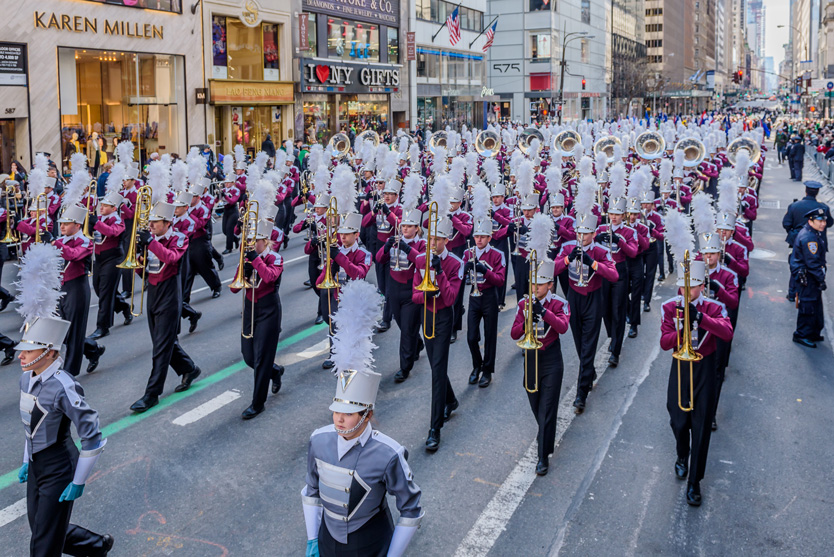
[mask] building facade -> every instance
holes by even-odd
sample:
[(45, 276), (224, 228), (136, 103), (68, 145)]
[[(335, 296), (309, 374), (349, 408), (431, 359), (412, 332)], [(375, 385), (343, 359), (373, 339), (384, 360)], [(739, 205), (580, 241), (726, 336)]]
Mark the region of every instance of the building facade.
[(611, 102), (613, 115), (622, 116), (642, 116), (642, 102), (648, 91), (646, 82), (651, 77), (647, 63), (647, 42), (645, 38), (645, 23), (646, 15), (645, 0), (612, 0), (611, 23)]
[(205, 141), (205, 121), (198, 117), (195, 89), (201, 86), (199, 75), (201, 56), (200, 42), (193, 37), (192, 30), (200, 26), (199, 16), (183, 10), (181, 0), (161, 0), (152, 3), (155, 9), (142, 8), (147, 2), (124, 3), (96, 1), (36, 0), (22, 4), (5, 13), (4, 31), (0, 45), (6, 62), (0, 71), (0, 172), (6, 172), (11, 159), (30, 167), (35, 152), (48, 152), (56, 163), (67, 169), (69, 156), (77, 151), (87, 154), (93, 168), (112, 157), (114, 146), (119, 140), (130, 139), (136, 146), (136, 158), (142, 160), (153, 152), (185, 154), (189, 145)]

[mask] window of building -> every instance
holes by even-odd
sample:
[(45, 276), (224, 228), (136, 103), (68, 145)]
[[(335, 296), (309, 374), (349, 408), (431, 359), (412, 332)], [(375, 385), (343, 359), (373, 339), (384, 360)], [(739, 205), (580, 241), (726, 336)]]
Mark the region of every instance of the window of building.
[(440, 56), (439, 52), (427, 51), (418, 48), (417, 57), (417, 77), (432, 78), (439, 78), (440, 62)]
[(305, 14), (308, 18), (308, 42), (310, 49), (306, 51), (308, 55), (313, 56), (317, 56), (317, 37), (316, 14), (310, 13)]
[(530, 40), (531, 52), (530, 57), (533, 62), (549, 61), (551, 57), (551, 36), (549, 32), (544, 32), (540, 33), (530, 33)]
[(379, 29), (377, 25), (333, 18), (328, 18), (328, 57), (351, 61), (355, 60), (373, 62), (379, 62)]
[(591, 14), (590, 0), (582, 0), (580, 5), (581, 9), (581, 21), (586, 24), (590, 24)]
[(545, 73), (530, 73), (530, 91), (549, 91), (551, 88), (551, 72)]
[(387, 41), (388, 63), (399, 63), (399, 47), (398, 28), (387, 27)]
[(654, 8), (647, 8), (645, 11), (646, 16), (658, 16), (663, 14), (663, 8), (661, 7), (658, 7)]
[[(212, 16), (212, 78), (217, 79), (233, 79), (259, 81), (276, 81), (280, 79), (280, 56), (279, 41), (280, 25), (267, 23), (251, 28), (233, 18), (221, 16)], [(314, 31), (309, 35), (315, 45)]]
[(275, 24), (265, 24), (262, 25), (263, 33), (263, 58), (264, 80), (272, 80), (276, 81), (280, 79), (279, 56), (279, 25)]
[(647, 48), (655, 48), (662, 47), (662, 43), (663, 43), (662, 39), (652, 39), (650, 40), (646, 40), (645, 44)]
[[(415, 0), (416, 6), (416, 15), (417, 19), (443, 24), (446, 20), (447, 16), (451, 14), (458, 5), (457, 3), (449, 2), (442, 0)], [(461, 6), (458, 12), (459, 16), (461, 29), (470, 31), (481, 32), (483, 29), (483, 12), (469, 8)]]
[(529, 11), (547, 11), (556, 10), (555, 5), (556, 4), (555, 0), (529, 0)]
[(586, 39), (580, 39), (580, 45), (581, 63), (589, 63), (589, 41)]
[(663, 24), (661, 23), (654, 23), (650, 24), (646, 24), (646, 32), (662, 32), (663, 30)]
[(647, 62), (650, 63), (662, 63), (663, 59), (663, 55), (650, 55), (648, 56), (647, 57)]
[(182, 4), (181, 0), (135, 0), (131, 1), (127, 0), (92, 0), (92, 1), (105, 4), (155, 10), (178, 13), (182, 13)]
[(213, 66), (213, 77), (223, 79), (227, 78), (227, 53), (226, 18), (221, 16), (213, 16), (212, 21), (212, 44)]

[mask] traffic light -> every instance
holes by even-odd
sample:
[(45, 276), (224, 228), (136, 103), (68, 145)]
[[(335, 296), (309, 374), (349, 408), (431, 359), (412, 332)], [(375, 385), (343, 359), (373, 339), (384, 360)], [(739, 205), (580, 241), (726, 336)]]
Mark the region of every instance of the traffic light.
[(583, 78), (581, 81), (581, 86), (582, 90), (585, 90), (586, 88), (586, 80)]
[(737, 74), (738, 76), (738, 83), (742, 83), (743, 81), (743, 72), (742, 70), (738, 70)]
[(734, 72), (732, 78), (733, 83), (739, 84), (739, 72)]

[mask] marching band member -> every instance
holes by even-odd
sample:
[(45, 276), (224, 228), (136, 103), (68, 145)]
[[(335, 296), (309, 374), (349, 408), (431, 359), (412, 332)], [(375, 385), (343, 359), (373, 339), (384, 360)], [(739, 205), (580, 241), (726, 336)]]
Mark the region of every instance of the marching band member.
[[(349, 555), (402, 557), (425, 514), (420, 505), (421, 491), (414, 481), (412, 472), (407, 462), (408, 451), (397, 442), (373, 428), (372, 421), (381, 376), (370, 367), (373, 329), (381, 317), (379, 298), (373, 285), (361, 280), (349, 283), (342, 291), (342, 306), (334, 317), (337, 330), (334, 340), (337, 375), (336, 393), (329, 408), (333, 413), (333, 424), (319, 428), (311, 435), (308, 448), (306, 483), (301, 493), (307, 536), (306, 557)], [(386, 494), (395, 495), (399, 519), (394, 527)]]
[[(272, 383), (272, 393), (277, 394), (281, 387), (281, 378), (285, 368), (274, 363), (282, 323), (282, 308), (278, 290), (283, 269), (283, 257), (273, 250), (272, 233), (272, 223), (262, 220), (257, 223), (254, 248), (246, 251), (243, 272), (245, 279), (251, 283), (253, 287), (245, 288), (241, 342), (241, 350), (245, 363), (254, 370), (254, 383), (252, 404), (242, 414), (242, 419), (249, 420), (263, 412), (268, 393), (270, 380)], [(241, 289), (232, 286), (230, 291), (237, 293)], [(242, 236), (242, 242), (246, 243), (246, 238)], [(246, 234), (245, 230), (240, 233)]]
[[(326, 215), (330, 201), (330, 195), (326, 193), (321, 193), (316, 195), (312, 211), (306, 215), (305, 219), (297, 223), (293, 228), (294, 234), (307, 230), (307, 241), (304, 247), (304, 253), (308, 255), (308, 279), (315, 295), (320, 299), (321, 293), (316, 284), (316, 280), (320, 272), (320, 268), (322, 264), (322, 252), (326, 226)], [(317, 300), (317, 315), (315, 319), (316, 326), (324, 322), (324, 317), (321, 311), (321, 305)]]
[[(124, 222), (126, 231), (132, 231), (137, 195), (137, 182), (139, 178), (139, 169), (138, 162), (134, 162), (134, 146), (132, 142), (122, 140), (116, 147), (116, 151), (118, 162), (124, 169), (121, 194), (124, 200), (120, 210), (120, 216)], [(130, 297), (130, 291), (132, 283), (132, 273), (128, 268), (120, 271), (122, 287), (121, 291), (124, 298)], [(121, 236), (121, 246), (124, 253), (128, 253), (130, 232)]]
[(663, 220), (661, 215), (655, 209), (654, 191), (644, 191), (640, 198), (642, 212), (650, 231), (650, 247), (644, 254), (644, 265), (643, 274), (644, 278), (642, 298), (643, 302), (643, 312), (651, 311), (650, 305), (654, 289), (655, 280), (657, 276), (659, 260), (662, 262), (661, 254), (665, 248)]
[[(510, 249), (509, 247), (510, 229), (512, 225), (512, 211), (505, 203), (505, 186), (499, 183), (491, 187), (491, 197), (492, 205), (491, 209), (492, 219), (492, 228), (493, 232), (490, 245), (500, 251), (504, 256), (505, 261), (510, 262)], [(508, 273), (505, 272), (505, 278), (503, 284), (499, 286), (498, 296), (499, 304), (499, 308), (504, 308), (507, 287)], [(486, 165), (490, 158), (484, 164)]]
[[(384, 186), (382, 193), (382, 199), (378, 201), (371, 211), (364, 215), (362, 223), (363, 228), (367, 227), (376, 231), (370, 239), (369, 246), (371, 253), (377, 253), (388, 240), (393, 237), (403, 215), (403, 209), (398, 200), (400, 185), (396, 179), (391, 179)], [(389, 268), (387, 264), (379, 260), (375, 260), (375, 269), (378, 287), (383, 296), (387, 291), (387, 280)], [(386, 298), (386, 302), (383, 312), (382, 320), (377, 328), (377, 332), (386, 332), (390, 327), (392, 309)]]
[[(149, 230), (139, 230), (138, 235), (137, 253), (142, 253), (147, 247), (147, 262), (140, 255), (147, 274), (147, 314), (153, 349), (152, 356), (152, 369), (144, 395), (129, 408), (133, 411), (141, 414), (157, 404), (162, 393), (169, 366), (181, 377), (181, 383), (175, 388), (175, 392), (186, 391), (202, 372), (180, 345), (177, 338), (182, 304), (181, 284), (178, 275), (180, 260), (186, 253), (188, 241), (184, 235), (173, 230), (174, 205), (159, 200), (151, 209), (149, 217)], [(143, 269), (137, 269), (137, 274), (141, 275)]]
[(520, 301), (523, 295), (526, 290), (528, 278), (528, 270), (527, 257), (529, 253), (527, 246), (529, 239), (529, 228), (532, 220), (538, 211), (538, 194), (532, 194), (521, 198), (520, 202), (521, 216), (512, 223), (512, 229), (517, 235), (518, 240), (515, 249), (520, 253), (517, 255), (511, 254), (512, 258), (513, 269), (515, 277), (515, 285), (517, 301)]
[[(449, 213), (449, 218), (452, 224), (452, 232), (447, 244), (447, 249), (461, 259), (473, 230), (473, 220), (471, 215), (461, 209), (464, 193), (463, 188), (454, 187), (452, 191)], [(457, 338), (457, 332), (462, 330), (464, 308), (463, 303), (464, 289), (462, 283), (454, 307), (454, 325), (450, 342), (454, 343)]]
[(547, 474), (549, 466), (549, 456), (555, 451), (555, 443), (557, 415), (563, 375), (563, 362), (559, 337), (568, 331), (570, 320), (570, 308), (567, 301), (553, 293), (554, 279), (554, 262), (544, 258), (538, 265), (538, 269), (533, 276), (534, 282), (533, 290), (535, 298), (532, 302), (526, 297), (520, 301), (511, 331), (511, 337), (516, 341), (525, 335), (525, 318), (528, 311), (532, 311), (536, 338), (542, 345), (534, 353), (531, 349), (525, 357), (526, 367), (524, 378), (524, 385), (530, 406), (538, 426), (537, 440), (538, 461), (536, 467), (536, 474), (542, 476)]
[[(224, 204), (223, 208), (222, 227), (223, 232), (226, 237), (225, 248), (221, 255), (226, 255), (232, 253), (233, 249), (237, 249), (240, 240), (235, 235), (235, 228), (240, 217), (238, 205), (243, 196), (244, 192), (239, 185), (241, 183), (245, 184), (245, 176), (234, 174), (231, 170), (231, 166), (234, 162), (234, 158), (231, 154), (227, 154), (224, 158), (223, 170), (225, 174), (222, 193)], [(241, 164), (239, 161), (235, 171), (240, 171), (245, 169), (245, 161)]]
[(176, 195), (172, 203), (174, 207), (174, 218), (171, 226), (172, 230), (185, 236), (188, 246), (183, 257), (180, 261), (178, 274), (181, 284), (181, 292), (183, 304), (181, 318), (190, 320), (189, 333), (193, 333), (196, 329), (198, 322), (203, 315), (190, 305), (190, 286), (187, 280), (190, 274), (190, 260), (189, 255), (191, 248), (191, 239), (196, 229), (196, 224), (188, 214), (188, 208), (192, 198), (188, 191), (182, 191)]
[[(187, 215), (194, 223), (194, 229), (189, 239), (188, 260), (189, 258), (188, 274), (183, 300), (190, 303), (190, 295), (194, 279), (197, 274), (201, 277), (212, 292), (212, 298), (219, 298), (222, 287), (219, 276), (213, 265), (211, 237), (208, 228), (211, 218), (211, 210), (203, 203), (203, 196), (206, 189), (205, 185), (199, 183), (191, 185), (187, 192), (188, 196), (183, 195), (183, 201), (189, 200), (189, 205), (187, 209)], [(187, 298), (185, 292), (189, 294)]]
[(626, 257), (627, 273), (629, 278), (628, 293), (628, 307), (627, 311), (629, 326), (628, 338), (635, 338), (638, 334), (638, 328), (641, 323), (641, 301), (644, 291), (644, 283), (646, 279), (644, 272), (646, 255), (650, 250), (654, 250), (654, 245), (651, 243), (649, 221), (641, 222), (642, 210), (638, 197), (629, 197), (627, 207), (627, 226), (635, 230), (638, 247), (637, 254), (633, 257)]

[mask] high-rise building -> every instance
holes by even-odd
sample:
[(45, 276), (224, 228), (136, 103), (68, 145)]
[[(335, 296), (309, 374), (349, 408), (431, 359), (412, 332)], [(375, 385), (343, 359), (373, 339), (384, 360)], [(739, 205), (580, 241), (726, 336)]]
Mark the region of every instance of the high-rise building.
[(646, 4), (645, 0), (611, 0), (611, 84), (612, 112), (616, 115), (633, 115), (642, 113), (634, 104), (646, 94), (645, 83), (649, 75), (646, 56), (645, 25)]

